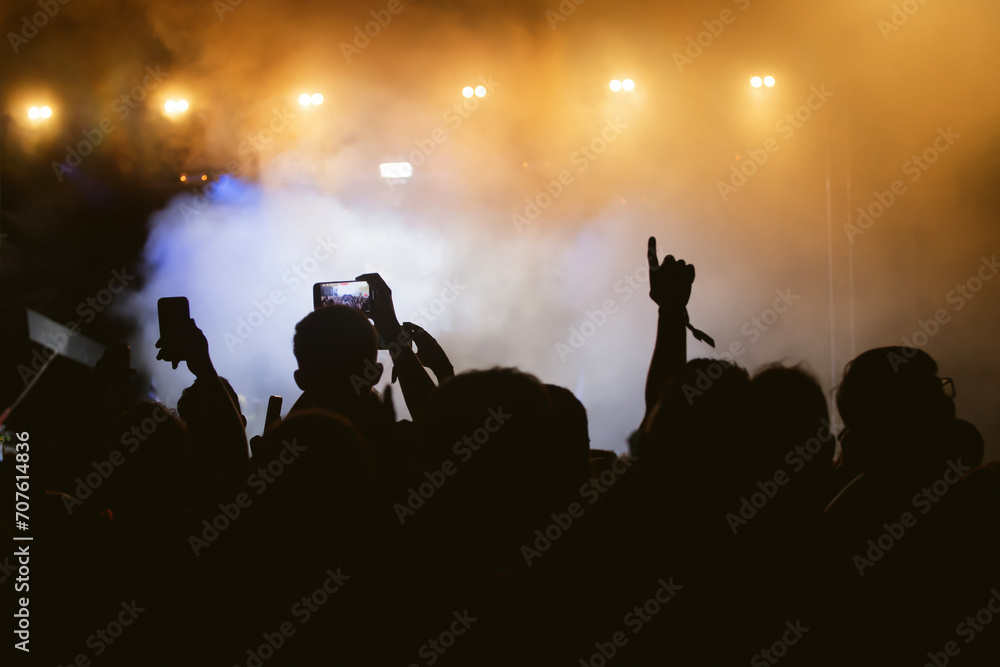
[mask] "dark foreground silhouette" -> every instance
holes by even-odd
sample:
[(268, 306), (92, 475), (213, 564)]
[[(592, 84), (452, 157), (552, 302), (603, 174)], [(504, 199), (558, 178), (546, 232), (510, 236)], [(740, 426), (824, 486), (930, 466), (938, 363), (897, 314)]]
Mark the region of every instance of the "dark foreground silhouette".
[[(645, 413), (622, 458), (610, 451), (616, 443), (590, 443), (586, 410), (570, 391), (510, 367), (456, 373), (432, 334), (396, 318), (389, 288), (376, 273), (358, 277), (372, 285), (371, 319), (346, 305), (329, 305), (305, 316), (294, 331), (295, 381), (303, 391), (285, 418), (248, 442), (236, 392), (214, 369), (204, 335), (192, 320), (159, 340), (160, 359), (185, 363), (196, 378), (173, 411), (156, 402), (128, 403), (102, 363), (78, 402), (48, 405), (53, 419), (75, 419), (74, 440), (31, 443), (40, 473), (32, 481), (35, 569), (33, 654), (42, 664), (149, 665), (703, 665), (997, 665), (1000, 654), (1000, 465), (982, 465), (983, 441), (975, 426), (955, 418), (954, 386), (925, 352), (900, 346), (868, 350), (847, 365), (835, 400), (846, 428), (833, 434), (823, 390), (802, 367), (767, 366), (755, 375), (723, 360), (687, 359), (688, 308), (695, 268), (670, 256), (661, 261), (649, 239), (650, 297), (658, 309), (656, 341), (646, 382)], [(387, 344), (400, 392), (377, 393), (379, 335)], [(397, 421), (393, 401), (404, 400), (414, 421)], [(9, 456), (1, 468), (14, 485), (14, 461)], [(14, 534), (13, 516), (3, 515), (2, 528)]]

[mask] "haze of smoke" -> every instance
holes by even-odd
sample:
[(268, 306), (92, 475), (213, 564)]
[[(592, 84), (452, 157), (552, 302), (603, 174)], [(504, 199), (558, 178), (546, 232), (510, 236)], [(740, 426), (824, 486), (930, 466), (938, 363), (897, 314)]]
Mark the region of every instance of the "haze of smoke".
[[(552, 30), (542, 1), (483, 8), (481, 3), (409, 4), (349, 63), (339, 48), (380, 6), (297, 3), (294, 13), (270, 4), (242, 3), (220, 21), (209, 3), (146, 3), (126, 12), (67, 4), (24, 54), (24, 77), (53, 71), (78, 98), (98, 90), (98, 116), (146, 65), (162, 62), (172, 75), (158, 95), (186, 89), (198, 111), (186, 128), (143, 115), (108, 137), (108, 153), (130, 166), (173, 155), (186, 167), (222, 167), (286, 105), (297, 119), (250, 156), (242, 198), (219, 200), (188, 223), (180, 212), (183, 196), (151, 220), (149, 285), (139, 298), (144, 346), (155, 340), (155, 298), (180, 292), (191, 297), (194, 316), (209, 335), (221, 370), (253, 401), (279, 392), (292, 397), (290, 340), (295, 322), (311, 309), (309, 286), (287, 284), (284, 273), (311, 253), (318, 235), (332, 234), (339, 250), (316, 271), (315, 280), (346, 278), (379, 269), (391, 284), (403, 319), (430, 303), (450, 279), (469, 287), (430, 324), (461, 368), (510, 363), (579, 391), (591, 412), (595, 445), (617, 447), (641, 414), (642, 383), (653, 336), (655, 310), (638, 290), (627, 302), (615, 286), (642, 266), (646, 236), (699, 266), (691, 317), (723, 345), (750, 343), (739, 361), (751, 368), (775, 358), (808, 361), (828, 389), (853, 351), (898, 342), (945, 302), (945, 295), (1000, 246), (995, 220), (998, 91), (981, 80), (1000, 60), (993, 32), (996, 4), (970, 1), (925, 5), (887, 38), (877, 24), (892, 13), (892, 2), (825, 9), (790, 2), (669, 5), (587, 2)], [(996, 445), (1000, 424), (984, 397), (997, 395), (998, 292), (992, 284), (926, 346), (965, 391), (958, 403)], [(862, 237), (848, 244), (841, 225), (901, 175), (902, 165), (949, 125), (962, 136)], [(409, 183), (390, 192), (374, 171), (378, 162), (407, 158), (439, 128), (447, 133)], [(773, 135), (782, 146), (739, 191), (722, 202), (716, 185)], [(275, 288), (289, 299), (232, 353), (222, 339)], [(521, 235), (509, 220), (566, 168), (575, 180)], [(683, 72), (672, 57), (726, 7), (738, 15)], [(608, 298), (619, 310), (564, 363), (555, 349)], [(791, 289), (801, 299), (753, 344), (741, 328), (770, 305), (777, 289)], [(788, 139), (776, 133), (776, 122), (805, 103), (811, 86), (827, 86), (834, 96)], [(462, 88), (482, 77), (500, 84), (455, 127), (444, 118)], [(582, 171), (571, 159), (611, 119), (627, 122), (616, 142)], [(835, 342), (830, 350), (826, 182), (833, 221)], [(749, 91), (746, 78), (766, 70), (780, 81), (768, 98)], [(164, 395), (174, 395), (185, 377), (148, 362)], [(299, 91), (322, 88), (328, 101), (315, 110), (293, 108)], [(638, 81), (635, 96), (614, 97), (606, 80), (628, 75)], [(849, 329), (848, 250), (854, 270), (854, 332)], [(8, 6), (6, 26), (34, 5)], [(88, 31), (117, 39), (81, 40)], [(711, 352), (692, 342), (692, 355)]]

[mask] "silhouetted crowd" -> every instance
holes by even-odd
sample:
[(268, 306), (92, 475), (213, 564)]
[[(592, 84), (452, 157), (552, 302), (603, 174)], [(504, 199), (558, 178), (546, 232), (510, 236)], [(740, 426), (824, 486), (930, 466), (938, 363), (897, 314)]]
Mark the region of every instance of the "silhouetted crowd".
[[(33, 482), (35, 648), (51, 665), (287, 665), (561, 665), (601, 667), (605, 665), (998, 665), (1000, 655), (1000, 466), (983, 463), (984, 441), (975, 426), (955, 418), (954, 385), (923, 350), (901, 347), (871, 349), (847, 364), (835, 398), (845, 428), (833, 433), (824, 392), (803, 368), (772, 365), (754, 374), (724, 360), (687, 359), (688, 307), (695, 268), (670, 256), (660, 262), (650, 238), (650, 297), (660, 312), (645, 393), (646, 411), (623, 456), (590, 443), (586, 409), (572, 393), (512, 367), (459, 372), (430, 333), (396, 318), (390, 290), (376, 273), (358, 277), (372, 284), (371, 319), (355, 308), (334, 304), (307, 314), (294, 329), (295, 380), (303, 393), (285, 415), (249, 441), (236, 392), (214, 369), (205, 337), (193, 321), (160, 334), (160, 359), (186, 364), (196, 378), (172, 410), (158, 402), (129, 402), (105, 362), (97, 365), (91, 392), (49, 418), (77, 420), (73, 442), (32, 442), (39, 469)], [(398, 381), (379, 394), (378, 337), (415, 343), (388, 347)], [(397, 420), (394, 405), (403, 400), (414, 419)], [(2, 528), (16, 533), (5, 502)]]

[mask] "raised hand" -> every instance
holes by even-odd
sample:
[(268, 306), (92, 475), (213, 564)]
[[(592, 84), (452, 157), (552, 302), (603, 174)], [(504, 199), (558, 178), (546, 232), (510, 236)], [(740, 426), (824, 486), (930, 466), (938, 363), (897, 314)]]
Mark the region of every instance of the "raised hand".
[(403, 329), (417, 345), (417, 357), (423, 366), (431, 369), (439, 381), (454, 376), (454, 368), (443, 349), (435, 338), (420, 326), (410, 322), (404, 322), (402, 325)]
[(371, 289), (371, 309), (370, 316), (374, 323), (376, 330), (384, 340), (389, 341), (397, 338), (401, 330), (394, 308), (391, 290), (379, 273), (370, 273), (357, 276), (355, 280), (368, 282)]
[(671, 255), (667, 255), (661, 264), (657, 259), (656, 241), (655, 237), (649, 237), (647, 256), (649, 266), (650, 298), (662, 308), (679, 314), (686, 310), (695, 276), (695, 267), (682, 260), (677, 260)]
[(216, 375), (215, 370), (210, 358), (208, 343), (206, 338), (193, 319), (189, 319), (186, 324), (180, 325), (163, 334), (155, 345), (159, 350), (156, 359), (170, 361), (175, 370), (180, 361), (186, 361), (189, 369), (198, 378)]
[(393, 365), (393, 381), (398, 374), (404, 399), (411, 414), (416, 414), (434, 388), (434, 384), (411, 348), (406, 334), (399, 322), (395, 312), (391, 290), (378, 273), (370, 273), (357, 276), (356, 280), (363, 280), (368, 282), (371, 288), (372, 303), (370, 316), (374, 323), (377, 333), (386, 343)]

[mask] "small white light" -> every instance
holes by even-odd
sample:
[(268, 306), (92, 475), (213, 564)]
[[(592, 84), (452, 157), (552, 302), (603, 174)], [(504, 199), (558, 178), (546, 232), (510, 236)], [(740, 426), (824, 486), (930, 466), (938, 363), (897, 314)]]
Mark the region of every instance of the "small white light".
[(630, 79), (626, 79), (622, 81), (622, 89), (626, 91), (632, 91), (635, 86), (634, 81)]
[(187, 101), (182, 99), (176, 102), (176, 107), (177, 111), (182, 112), (188, 110), (189, 106)]
[(383, 163), (379, 165), (381, 177), (389, 179), (404, 178), (412, 177), (413, 169), (411, 164), (406, 162), (398, 163)]
[(770, 76), (766, 76), (765, 78), (764, 76), (763, 82), (766, 87), (772, 87), (775, 85), (775, 81), (774, 77)]
[(317, 93), (311, 96), (311, 100), (312, 104), (317, 105), (323, 104), (324, 99), (324, 95)]
[(34, 119), (38, 118), (40, 115), (40, 109), (37, 107), (31, 107), (28, 112), (29, 118)]
[(168, 100), (164, 105), (165, 112), (172, 113), (176, 111), (176, 102), (173, 100)]
[(616, 79), (611, 81), (609, 85), (610, 89), (614, 92), (619, 92), (622, 88), (622, 82)]
[(462, 92), (463, 96), (467, 98), (471, 98), (474, 94), (474, 90), (472, 86), (467, 86), (463, 88)]
[(304, 93), (300, 95), (299, 100), (300, 105), (305, 106), (309, 106), (312, 102), (312, 97), (308, 94)]
[(762, 86), (763, 81), (762, 81), (761, 77), (757, 76), (753, 76), (750, 81), (752, 87), (758, 88)]
[(480, 85), (475, 88), (475, 93), (476, 97), (482, 98), (486, 95), (487, 91), (484, 86)]
[(45, 106), (40, 109), (40, 116), (43, 118), (49, 118), (52, 114), (52, 109), (47, 106)]

